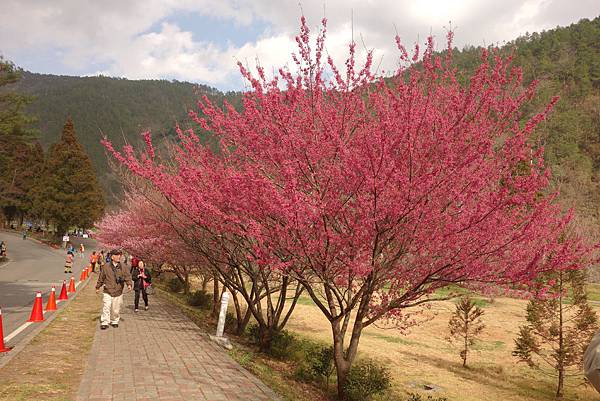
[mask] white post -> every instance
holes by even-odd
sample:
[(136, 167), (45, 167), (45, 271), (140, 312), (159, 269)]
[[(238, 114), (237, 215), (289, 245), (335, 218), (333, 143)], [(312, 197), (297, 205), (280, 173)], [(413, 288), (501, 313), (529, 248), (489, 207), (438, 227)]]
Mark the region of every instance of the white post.
[(221, 301), (221, 307), (220, 312), (217, 329), (216, 336), (219, 337), (223, 337), (223, 333), (225, 325), (225, 322), (228, 305), (229, 298), (230, 296), (228, 292), (224, 291)]

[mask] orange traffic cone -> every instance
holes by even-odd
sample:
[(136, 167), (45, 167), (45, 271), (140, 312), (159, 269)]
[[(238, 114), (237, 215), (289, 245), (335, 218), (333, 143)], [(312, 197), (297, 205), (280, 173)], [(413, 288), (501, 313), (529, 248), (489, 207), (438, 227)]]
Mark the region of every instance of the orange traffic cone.
[(68, 289), (68, 293), (72, 293), (76, 292), (75, 285), (75, 281), (73, 275), (70, 280), (70, 283)]
[(2, 313), (0, 308), (0, 353), (9, 351), (13, 348), (11, 347), (5, 347), (4, 342), (3, 328), (2, 319)]
[(42, 307), (42, 297), (41, 292), (37, 291), (35, 301), (32, 310), (31, 315), (28, 321), (31, 322), (39, 322), (44, 321)]
[(58, 298), (59, 301), (68, 300), (68, 296), (67, 291), (66, 282), (67, 281), (63, 280), (63, 284), (61, 290), (61, 292)]
[(85, 274), (87, 270), (85, 269), (84, 268), (81, 272), (79, 281), (84, 281), (86, 277), (86, 274)]
[(48, 311), (56, 311), (57, 309), (55, 292), (55, 288), (53, 285), (51, 291), (45, 310)]

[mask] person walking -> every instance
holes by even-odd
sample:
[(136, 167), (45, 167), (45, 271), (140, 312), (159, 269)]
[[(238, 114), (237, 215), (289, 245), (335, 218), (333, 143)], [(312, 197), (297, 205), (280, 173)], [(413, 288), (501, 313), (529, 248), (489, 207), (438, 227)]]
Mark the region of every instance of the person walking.
[(133, 270), (138, 267), (138, 262), (139, 264), (140, 259), (135, 256), (132, 256), (131, 261), (131, 270), (133, 274)]
[(64, 273), (72, 273), (72, 271), (74, 256), (73, 252), (69, 251), (68, 250), (65, 264), (65, 268)]
[(147, 288), (151, 282), (151, 276), (149, 271), (145, 269), (145, 265), (143, 261), (138, 260), (137, 267), (132, 269), (132, 279), (134, 283), (135, 298), (134, 299), (134, 311), (137, 312), (139, 311), (139, 304), (140, 292), (141, 292), (145, 306), (145, 310), (148, 310), (148, 301)]
[(81, 243), (79, 249), (80, 253), (80, 257), (83, 259), (84, 258), (85, 248), (83, 243)]
[(89, 259), (91, 267), (92, 267), (92, 272), (95, 272), (97, 267), (98, 261), (98, 254), (94, 250), (90, 256), (90, 259)]
[(98, 271), (100, 272), (102, 268), (106, 262), (105, 257), (106, 259), (106, 256), (104, 250), (101, 250), (99, 255), (96, 255), (99, 257), (97, 258), (98, 264)]
[(4, 241), (1, 241), (0, 244), (0, 258), (5, 257), (6, 257), (6, 245)]
[(100, 328), (104, 330), (108, 328), (109, 322), (112, 327), (117, 328), (120, 318), (120, 310), (122, 303), (124, 285), (127, 285), (127, 289), (131, 291), (132, 285), (131, 276), (126, 268), (122, 265), (120, 261), (122, 254), (121, 250), (112, 250), (109, 254), (112, 260), (101, 269), (96, 286), (96, 293), (99, 293), (100, 288), (104, 286), (103, 295), (103, 303)]

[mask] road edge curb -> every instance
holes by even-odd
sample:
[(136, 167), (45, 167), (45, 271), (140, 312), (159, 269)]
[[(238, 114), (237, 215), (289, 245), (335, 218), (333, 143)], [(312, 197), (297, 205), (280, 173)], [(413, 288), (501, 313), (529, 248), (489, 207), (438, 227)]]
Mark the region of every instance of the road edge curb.
[(78, 291), (76, 292), (66, 301), (61, 309), (55, 313), (53, 313), (31, 332), (10, 351), (0, 357), (0, 370), (17, 355), (44, 329), (60, 314), (69, 306), (71, 302), (77, 298), (78, 294), (82, 292), (87, 287), (88, 283), (92, 281), (90, 276), (78, 286)]

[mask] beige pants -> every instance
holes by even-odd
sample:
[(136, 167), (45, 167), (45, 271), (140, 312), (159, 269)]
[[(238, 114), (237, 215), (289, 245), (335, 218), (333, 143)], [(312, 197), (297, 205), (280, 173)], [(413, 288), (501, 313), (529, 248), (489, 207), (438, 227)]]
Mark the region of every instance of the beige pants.
[(118, 324), (120, 317), (120, 308), (122, 303), (123, 295), (113, 297), (106, 293), (103, 293), (103, 305), (101, 319), (101, 325)]

